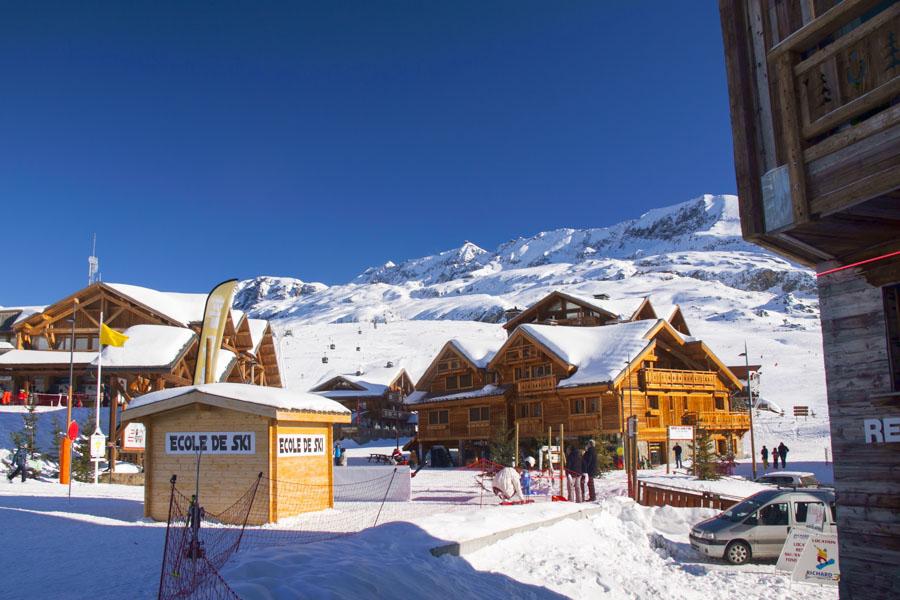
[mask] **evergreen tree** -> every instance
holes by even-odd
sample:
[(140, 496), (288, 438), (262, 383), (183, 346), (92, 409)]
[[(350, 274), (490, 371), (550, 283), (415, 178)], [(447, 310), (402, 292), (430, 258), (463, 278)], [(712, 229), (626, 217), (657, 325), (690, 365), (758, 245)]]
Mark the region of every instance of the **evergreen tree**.
[(35, 459), (38, 452), (36, 441), (37, 443), (38, 416), (36, 412), (36, 408), (32, 396), (32, 399), (27, 407), (27, 411), (23, 416), (23, 431), (24, 440), (27, 446), (30, 458)]
[(96, 423), (92, 414), (80, 428), (81, 433), (77, 439), (73, 442), (72, 463), (72, 470), (74, 478), (78, 481), (87, 482), (93, 482), (94, 465), (90, 455), (90, 434), (94, 431)]
[(490, 456), (493, 462), (507, 466), (513, 466), (516, 452), (513, 430), (502, 431), (504, 430), (498, 430), (491, 439), (489, 443)]
[(708, 430), (698, 429), (696, 433), (696, 442), (689, 445), (693, 453), (694, 468), (697, 478), (703, 480), (714, 480), (720, 478), (717, 468), (717, 458), (713, 449), (713, 440)]
[(595, 445), (597, 470), (598, 476), (601, 476), (605, 473), (612, 470), (613, 466), (613, 455), (606, 443), (601, 440)]
[(54, 414), (51, 424), (53, 433), (51, 439), (51, 451), (45, 455), (45, 460), (58, 461), (61, 453), (61, 447), (62, 439), (66, 433), (63, 429), (62, 421), (59, 414)]

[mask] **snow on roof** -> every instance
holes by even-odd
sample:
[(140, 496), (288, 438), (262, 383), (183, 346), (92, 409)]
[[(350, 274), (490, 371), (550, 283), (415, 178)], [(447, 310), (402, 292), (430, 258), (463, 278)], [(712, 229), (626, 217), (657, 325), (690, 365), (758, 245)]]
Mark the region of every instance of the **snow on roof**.
[(106, 346), (102, 352), (102, 362), (104, 367), (137, 367), (141, 368), (166, 367), (175, 362), (194, 340), (196, 336), (192, 330), (186, 328), (158, 325), (143, 324), (130, 327), (123, 332), (129, 338), (122, 347)]
[(624, 370), (627, 361), (631, 360), (649, 344), (649, 340), (644, 336), (660, 321), (654, 320), (645, 320), (598, 327), (574, 327), (526, 324), (519, 326), (523, 331), (535, 339), (565, 362), (576, 367), (576, 373), (570, 377), (559, 382), (558, 387), (567, 387), (612, 381)]
[(8, 350), (16, 348), (9, 342), (4, 341), (0, 341), (0, 350)]
[(232, 307), (231, 312), (234, 328), (237, 329), (239, 325), (241, 320), (245, 314), (243, 311), (233, 308)]
[(220, 348), (217, 357), (217, 362), (215, 374), (215, 380), (220, 382), (227, 378), (228, 373), (232, 364), (236, 359), (236, 355), (228, 349)]
[(278, 388), (237, 383), (214, 383), (194, 386), (186, 386), (162, 390), (142, 395), (129, 404), (129, 410), (178, 397), (196, 391), (207, 394), (279, 409), (323, 413), (349, 414), (350, 411), (336, 402), (315, 394)]
[(426, 397), (428, 392), (415, 392), (409, 395), (405, 400), (405, 404), (409, 405), (418, 404), (423, 404), (451, 400), (456, 400), (485, 397), (499, 395), (503, 394), (510, 386), (508, 385), (499, 385), (489, 384), (479, 389), (466, 391), (448, 395), (430, 397)]
[(398, 366), (390, 367), (370, 367), (359, 375), (353, 374), (344, 374), (332, 373), (324, 377), (312, 390), (338, 377), (351, 382), (363, 388), (362, 390), (324, 390), (316, 392), (327, 397), (340, 398), (366, 396), (382, 396), (388, 391), (390, 384), (394, 382), (404, 369)]
[(472, 338), (465, 340), (454, 338), (449, 342), (474, 365), (479, 368), (485, 368), (502, 345), (501, 341), (494, 339), (484, 338), (478, 339)]
[(585, 304), (594, 308), (615, 314), (621, 319), (629, 319), (639, 308), (646, 298), (644, 297), (639, 297), (608, 299), (597, 299), (568, 292), (561, 292)]
[(0, 330), (11, 331), (16, 324), (36, 313), (42, 312), (47, 306), (20, 306), (16, 307), (0, 307)]
[[(0, 365), (18, 365), (69, 364), (70, 360), (70, 352), (66, 351), (40, 350), (17, 350), (7, 352), (0, 356)], [(97, 356), (97, 352), (87, 352), (75, 351), (72, 356), (74, 364), (90, 364)]]
[(251, 337), (252, 348), (254, 352), (257, 350), (262, 340), (265, 330), (268, 325), (268, 321), (261, 319), (247, 319)]
[[(109, 287), (147, 307), (186, 326), (193, 323), (202, 321), (208, 294), (202, 293), (190, 293), (166, 292), (128, 284), (104, 283)], [(232, 307), (231, 312), (233, 321), (237, 326), (236, 311)]]

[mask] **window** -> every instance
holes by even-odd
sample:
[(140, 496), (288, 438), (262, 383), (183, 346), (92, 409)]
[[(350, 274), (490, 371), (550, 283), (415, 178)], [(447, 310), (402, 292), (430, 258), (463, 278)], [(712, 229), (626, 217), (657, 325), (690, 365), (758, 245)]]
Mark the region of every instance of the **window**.
[(448, 424), (448, 410), (433, 410), (429, 412), (429, 425)]
[(649, 408), (655, 410), (659, 410), (659, 397), (657, 396), (648, 396), (648, 404)]
[(524, 372), (522, 368), (517, 366), (514, 370), (514, 377), (515, 381), (523, 380), (524, 376)]
[(548, 376), (552, 374), (552, 368), (550, 364), (541, 364), (543, 365), (531, 366), (531, 378), (538, 378)]
[(584, 414), (585, 410), (585, 399), (571, 399), (571, 414)]
[(541, 417), (541, 406), (540, 402), (532, 402), (528, 403), (521, 403), (516, 406), (516, 418)]
[(595, 398), (589, 398), (587, 401), (587, 413), (594, 413), (598, 412), (599, 406), (599, 399)]
[(474, 407), (469, 409), (469, 418), (470, 422), (484, 422), (489, 421), (490, 417), (490, 411), (489, 407)]
[(725, 408), (725, 401), (724, 397), (719, 396), (715, 396), (715, 409), (718, 410), (724, 410)]
[(445, 386), (447, 390), (454, 390), (459, 388), (459, 380), (458, 376), (448, 376), (446, 379), (446, 386)]
[(886, 323), (889, 364), (893, 391), (900, 391), (900, 283), (883, 288), (885, 319)]
[(516, 414), (517, 418), (527, 418), (529, 415), (529, 405), (524, 403), (517, 405), (516, 410)]
[(823, 503), (817, 502), (795, 502), (795, 523), (800, 524), (805, 523), (807, 519), (808, 511), (810, 505), (817, 505), (823, 509), (824, 509)]
[(472, 377), (471, 373), (467, 373), (459, 376), (459, 388), (467, 388), (472, 387)]
[(775, 503), (763, 507), (759, 512), (759, 520), (761, 525), (778, 526), (787, 526), (789, 521), (788, 516), (788, 503)]
[(532, 350), (534, 350), (529, 346), (523, 346), (522, 349), (522, 357), (526, 359), (531, 357), (533, 354)]
[(534, 402), (536, 403), (532, 403), (532, 417), (539, 417), (542, 415), (542, 411), (541, 404), (540, 402)]

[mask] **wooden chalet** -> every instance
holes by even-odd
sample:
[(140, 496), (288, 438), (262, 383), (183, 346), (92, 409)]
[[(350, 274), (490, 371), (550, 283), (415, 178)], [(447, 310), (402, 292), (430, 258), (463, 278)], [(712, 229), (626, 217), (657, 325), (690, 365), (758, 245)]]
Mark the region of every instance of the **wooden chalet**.
[(405, 403), (406, 397), (413, 392), (413, 383), (405, 369), (391, 365), (378, 369), (371, 369), (351, 375), (336, 375), (328, 378), (322, 383), (312, 388), (311, 392), (336, 401), (351, 411), (352, 417), (350, 424), (336, 426), (338, 437), (352, 437), (358, 439), (389, 436), (409, 436), (414, 434), (415, 427), (411, 420), (412, 415)]
[[(198, 339), (206, 298), (206, 294), (175, 294), (122, 284), (96, 283), (14, 323), (15, 349), (0, 355), (0, 377), (7, 377), (7, 387), (32, 394), (39, 403), (57, 403), (68, 387), (70, 355), (73, 341), (72, 316), (74, 311), (74, 386), (77, 401), (92, 401), (96, 390), (96, 367), (99, 342), (98, 331), (101, 310), (106, 325), (130, 337), (122, 348), (109, 347), (103, 348), (103, 371), (106, 399), (119, 395), (126, 405), (132, 398), (149, 391), (191, 384), (198, 350)], [(280, 387), (281, 381), (271, 329), (266, 321), (248, 318), (238, 310), (229, 313), (216, 372), (216, 381), (250, 383)]]
[[(471, 458), (493, 437), (508, 432), (518, 423), (520, 439), (546, 438), (548, 428), (564, 424), (567, 437), (601, 437), (619, 441), (626, 417), (636, 415), (639, 422), (639, 445), (642, 456), (655, 463), (663, 462), (667, 425), (692, 425), (710, 431), (720, 453), (741, 453), (740, 438), (749, 428), (749, 414), (732, 406), (732, 398), (742, 387), (740, 382), (703, 342), (686, 336), (665, 320), (656, 318), (631, 320), (617, 316), (607, 324), (590, 326), (519, 323), (499, 349), (482, 349), (478, 358), (457, 339), (447, 343), (424, 374), (408, 402), (419, 411), (418, 442), (424, 447), (437, 444), (460, 448), (462, 457)], [(543, 307), (561, 306), (557, 301), (573, 302), (557, 291), (538, 303)], [(634, 318), (653, 308), (645, 298), (626, 316)], [(522, 313), (526, 319), (543, 317), (540, 311), (529, 309)], [(584, 313), (571, 319), (584, 324)]]
[(900, 416), (900, 101), (900, 2), (871, 0), (742, 0), (720, 2), (743, 237), (817, 270), (837, 503), (841, 572), (840, 591), (843, 598), (875, 598), (895, 596), (900, 560), (900, 486), (896, 483), (900, 459), (896, 421)]

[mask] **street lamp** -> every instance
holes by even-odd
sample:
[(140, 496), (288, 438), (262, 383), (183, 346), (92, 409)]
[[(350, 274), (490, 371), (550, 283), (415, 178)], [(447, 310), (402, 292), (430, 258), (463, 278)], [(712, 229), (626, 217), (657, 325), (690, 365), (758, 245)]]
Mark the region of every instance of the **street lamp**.
[(66, 321), (71, 323), (69, 376), (67, 400), (66, 427), (66, 432), (65, 437), (61, 440), (60, 451), (60, 474), (59, 478), (60, 484), (69, 484), (69, 496), (71, 496), (72, 446), (72, 441), (68, 436), (69, 429), (72, 421), (72, 410), (74, 390), (74, 361), (76, 317), (79, 300), (74, 297), (72, 317)]
[(753, 422), (753, 410), (752, 393), (750, 385), (749, 357), (747, 347), (746, 340), (744, 353), (743, 353), (738, 356), (744, 356), (746, 373), (748, 406), (751, 444), (751, 453), (752, 475), (754, 481), (757, 477), (756, 457)]

